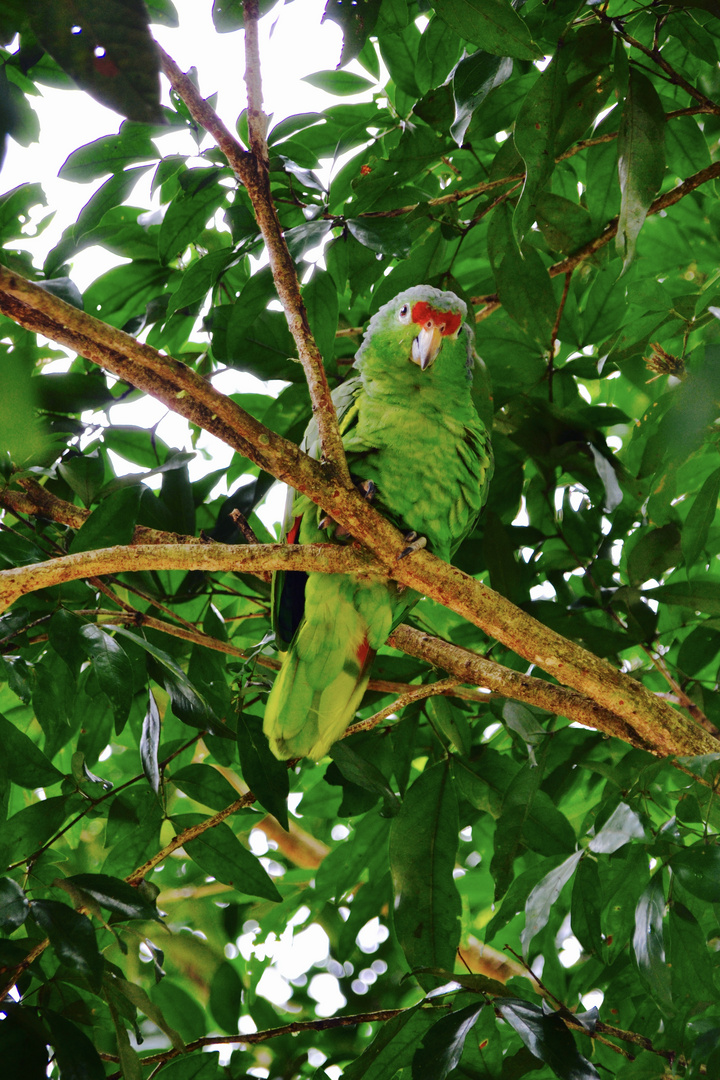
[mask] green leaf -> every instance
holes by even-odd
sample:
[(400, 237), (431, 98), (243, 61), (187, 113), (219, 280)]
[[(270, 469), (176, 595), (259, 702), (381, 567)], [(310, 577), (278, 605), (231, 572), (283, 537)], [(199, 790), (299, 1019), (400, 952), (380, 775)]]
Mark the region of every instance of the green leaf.
[(126, 998), (134, 1008), (142, 1012), (162, 1031), (168, 1036), (173, 1047), (182, 1051), (185, 1045), (183, 1040), (176, 1030), (168, 1024), (161, 1010), (149, 997), (143, 987), (114, 974), (112, 981), (114, 995), (121, 995)]
[(713, 842), (707, 843), (701, 840), (674, 855), (668, 863), (685, 889), (694, 896), (712, 903), (720, 903), (720, 845)]
[[(237, 792), (219, 770), (207, 764), (194, 763), (180, 769), (172, 774), (170, 778), (175, 785), (182, 791), (197, 802), (207, 806), (214, 810), (222, 810), (237, 800), (239, 796)], [(254, 787), (247, 782), (255, 793)], [(285, 776), (288, 770), (284, 767)]]
[(310, 327), (323, 359), (325, 366), (333, 359), (335, 347), (335, 338), (338, 322), (338, 294), (336, 285), (330, 273), (325, 270), (316, 270), (311, 280), (303, 289), (303, 298), (307, 310)]
[(30, 789), (49, 786), (62, 779), (63, 774), (59, 772), (46, 756), (28, 736), (19, 730), (0, 713), (0, 744), (2, 748), (3, 767), (11, 781), (22, 787)]
[(583, 855), (581, 850), (571, 855), (562, 863), (547, 874), (531, 892), (525, 906), (525, 927), (521, 934), (521, 939), (524, 957), (527, 957), (531, 941), (545, 926), (565, 884), (569, 881)]
[(603, 942), (600, 919), (600, 913), (602, 906), (602, 888), (597, 864), (593, 859), (586, 857), (579, 861), (573, 883), (571, 903), (571, 925), (574, 934), (588, 953), (601, 957)]
[(466, 1038), (485, 1006), (485, 1002), (481, 1000), (440, 1019), (427, 1033), (413, 1058), (412, 1069), (412, 1080), (444, 1080), (448, 1075), (460, 1062)]
[(170, 1061), (163, 1066), (164, 1080), (214, 1080), (218, 1075), (218, 1055), (214, 1053), (196, 1053)]
[(159, 663), (164, 686), (170, 696), (174, 714), (185, 723), (195, 727), (203, 728), (212, 723), (212, 710), (192, 685), (184, 671), (175, 663), (169, 655), (142, 637), (123, 627), (108, 625), (113, 631), (133, 641), (148, 653)]
[(100, 1056), (90, 1040), (77, 1026), (52, 1010), (43, 1008), (42, 1015), (50, 1030), (51, 1042), (55, 1052), (55, 1059), (63, 1080), (105, 1080), (106, 1072)]
[(161, 920), (155, 904), (146, 899), (138, 889), (119, 879), (103, 874), (87, 873), (68, 877), (60, 883), (87, 894), (100, 905), (110, 910), (120, 919)]
[(105, 0), (101, 6), (89, 0), (42, 0), (30, 13), (33, 28), (45, 48), (78, 84), (101, 103), (136, 121), (161, 122), (159, 75), (159, 59), (148, 25), (146, 8), (142, 0)]
[(401, 803), (389, 785), (388, 781), (383, 772), (350, 746), (343, 742), (338, 742), (331, 748), (330, 755), (344, 777), (352, 783), (383, 798), (384, 806), (383, 813), (388, 816), (393, 816), (399, 812)]
[(516, 1032), (533, 1055), (548, 1064), (559, 1080), (600, 1080), (600, 1075), (592, 1064), (578, 1053), (573, 1037), (557, 1013), (545, 1013), (535, 1005), (525, 1001), (505, 999), (496, 1003), (496, 1007), (506, 1021)]
[[(100, 504), (90, 515), (75, 535), (70, 545), (69, 552), (73, 554), (112, 546), (129, 544), (132, 538), (137, 518), (142, 488), (136, 484), (116, 491), (104, 498)], [(76, 461), (85, 459), (72, 459)]]
[(213, 976), (210, 987), (209, 1007), (214, 1019), (222, 1029), (232, 1035), (236, 1034), (238, 1029), (238, 1021), (242, 1011), (242, 998), (243, 986), (241, 978), (233, 965), (228, 961), (223, 961)]
[(238, 751), (243, 778), (265, 809), (274, 815), (286, 831), (289, 827), (288, 820), (287, 800), (289, 789), (288, 770), (284, 762), (278, 761), (270, 750), (267, 738), (262, 732), (262, 719), (242, 711), (238, 715), (237, 733)]
[(459, 62), (453, 73), (453, 95), (455, 107), (455, 117), (450, 131), (458, 145), (462, 145), (469, 125), (474, 113), (481, 105), (491, 90), (505, 82), (512, 73), (513, 67), (512, 60), (505, 56), (495, 56), (480, 49)]
[(105, 467), (102, 456), (95, 450), (91, 454), (70, 456), (58, 465), (58, 471), (60, 475), (80, 498), (87, 508), (89, 507), (103, 484)]
[(629, 84), (618, 137), (618, 172), (622, 197), (616, 243), (617, 249), (623, 260), (623, 270), (627, 269), (634, 256), (637, 238), (651, 204), (661, 185), (665, 169), (664, 141), (665, 135), (665, 118), (663, 109), (655, 89), (647, 77), (632, 67), (630, 73)]
[(665, 901), (660, 873), (656, 873), (638, 901), (635, 914), (635, 930), (632, 943), (636, 961), (641, 974), (648, 985), (656, 1001), (671, 1015), (675, 1012), (671, 997), (670, 972), (665, 960), (665, 954), (663, 940), (663, 916)]
[(404, 258), (408, 256), (412, 243), (412, 239), (406, 225), (400, 219), (372, 218), (349, 218), (346, 223), (349, 232), (364, 246), (382, 254), (393, 255), (399, 258)]
[(349, 96), (368, 91), (375, 86), (373, 82), (353, 72), (344, 70), (327, 70), (313, 73), (304, 77), (302, 81), (336, 96)]
[(707, 542), (710, 529), (716, 518), (720, 493), (720, 467), (707, 477), (689, 509), (682, 530), (681, 543), (687, 573), (698, 559)]
[(214, 169), (195, 169), (183, 175), (188, 178), (184, 188), (173, 200), (164, 216), (158, 237), (158, 246), (160, 261), (165, 263), (174, 257), (181, 255), (189, 244), (197, 239), (211, 217), (227, 198), (228, 190), (219, 184), (219, 171)]
[(520, 326), (523, 331), (543, 348), (548, 348), (556, 315), (557, 307), (551, 281), (546, 268), (537, 250), (531, 247), (525, 249), (522, 256), (513, 243), (509, 241), (502, 259), (495, 272), (497, 286), (500, 299), (510, 317)]
[(0, 932), (10, 934), (24, 923), (29, 910), (28, 902), (23, 889), (14, 880), (4, 877), (0, 877)]
[(155, 793), (159, 795), (160, 783), (160, 774), (158, 762), (158, 752), (161, 728), (161, 724), (159, 712), (153, 692), (149, 689), (148, 696), (148, 708), (143, 721), (140, 743), (140, 755), (144, 774)]
[(116, 730), (121, 730), (127, 719), (131, 708), (133, 693), (133, 682), (132, 665), (124, 649), (113, 637), (100, 627), (89, 622), (80, 629), (83, 649), (91, 660), (101, 689), (110, 702), (115, 720)]
[(669, 962), (672, 996), (678, 1008), (695, 1006), (699, 1003), (710, 1005), (717, 1000), (717, 990), (714, 983), (711, 955), (705, 934), (697, 920), (686, 906), (676, 900), (670, 907), (668, 920), (669, 940)]
[(10, 817), (0, 831), (0, 857), (6, 857), (8, 862), (16, 862), (30, 855), (50, 839), (62, 825), (71, 811), (79, 808), (76, 799), (60, 795), (28, 805)]
[(129, 163), (140, 161), (156, 161), (160, 154), (150, 139), (148, 129), (143, 125), (124, 122), (117, 135), (106, 136), (80, 147), (70, 155), (60, 169), (59, 176), (63, 179), (76, 182), (90, 182), (109, 173), (121, 172)]
[(612, 854), (627, 843), (635, 839), (641, 840), (645, 839), (645, 830), (636, 812), (624, 803), (620, 803), (613, 812), (600, 830), (590, 841), (589, 849), (595, 853)]
[(513, 230), (519, 246), (539, 215), (538, 206), (541, 194), (555, 167), (555, 138), (563, 116), (568, 94), (566, 75), (567, 60), (565, 50), (558, 50), (550, 63), (538, 78), (522, 104), (516, 120), (513, 137), (517, 150), (524, 162), (526, 173), (524, 185), (513, 216)]
[[(189, 857), (207, 873), (240, 892), (252, 896), (259, 896), (272, 901), (279, 901), (281, 897), (275, 885), (257, 858), (242, 845), (227, 824), (222, 822), (201, 833), (197, 838), (190, 840), (183, 845)], [(204, 819), (198, 815), (182, 815), (172, 818), (179, 830), (202, 823)]]
[(457, 800), (446, 761), (425, 769), (407, 792), (401, 810), (393, 819), (390, 832), (390, 861), (394, 894), (393, 920), (396, 934), (411, 970), (420, 967), (440, 967), (452, 971), (460, 929), (460, 900), (453, 878), (459, 826)]
[(51, 900), (35, 900), (31, 906), (31, 916), (47, 936), (58, 957), (73, 971), (87, 979), (95, 991), (99, 991), (104, 965), (104, 960), (98, 949), (94, 928), (87, 916), (74, 910), (66, 904)]
[(435, 11), (460, 37), (471, 41), (488, 52), (501, 56), (507, 56), (525, 60), (541, 59), (542, 52), (532, 39), (527, 25), (514, 10), (509, 0), (436, 0)]
[(34, 1009), (4, 1003), (4, 1015), (0, 1027), (0, 1053), (2, 1057), (3, 1067), (8, 1076), (22, 1076), (24, 1080), (46, 1080), (48, 1068), (47, 1032)]
[(662, 604), (678, 605), (686, 608), (716, 616), (720, 615), (720, 581), (701, 579), (692, 579), (685, 583), (677, 582), (642, 591), (644, 597), (656, 600)]

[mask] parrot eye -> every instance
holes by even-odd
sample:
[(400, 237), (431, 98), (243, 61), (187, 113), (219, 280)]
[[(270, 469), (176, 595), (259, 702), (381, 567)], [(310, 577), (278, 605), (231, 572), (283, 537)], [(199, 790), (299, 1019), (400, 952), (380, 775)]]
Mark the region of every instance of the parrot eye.
[(399, 319), (403, 322), (407, 322), (410, 313), (410, 309), (408, 304), (403, 304), (399, 310), (398, 315)]
[(443, 323), (439, 328), (441, 334), (444, 334), (445, 330), (445, 323)]

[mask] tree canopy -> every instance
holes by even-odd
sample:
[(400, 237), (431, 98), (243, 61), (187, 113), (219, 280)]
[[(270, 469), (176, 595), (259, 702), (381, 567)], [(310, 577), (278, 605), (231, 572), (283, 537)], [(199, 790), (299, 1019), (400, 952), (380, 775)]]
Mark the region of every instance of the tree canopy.
[[(0, 813), (0, 1050), (5, 1069), (30, 1080), (309, 1078), (473, 1080), (710, 1077), (720, 1074), (720, 848), (718, 844), (720, 572), (718, 409), (720, 398), (720, 69), (718, 0), (434, 0), (328, 0), (325, 15), (344, 31), (339, 67), (307, 77), (329, 95), (326, 109), (269, 122), (263, 111), (257, 0), (214, 0), (216, 33), (237, 33), (248, 89), (232, 133), (213, 111), (211, 74), (184, 73), (153, 41), (151, 23), (178, 25), (172, 0), (2, 0), (1, 131), (24, 146), (39, 137), (31, 100), (45, 85), (90, 93), (119, 112), (118, 129), (73, 151), (61, 172), (93, 193), (39, 266), (23, 243), (46, 198), (36, 178), (0, 196)], [(399, 291), (426, 282), (466, 300), (489, 377), (477, 376), (474, 399), (491, 426), (496, 466), (487, 507), (451, 567), (423, 550), (399, 561), (403, 537), (352, 486), (329, 393), (347, 376), (368, 318)], [(424, 596), (379, 655), (355, 725), (322, 762), (276, 762), (262, 734), (263, 708), (279, 662), (271, 622), (272, 570), (376, 571)], [(277, 478), (312, 498), (354, 537), (351, 545), (281, 545), (255, 513)], [(267, 991), (274, 942), (319, 926), (329, 950), (285, 983), (285, 1004)], [(149, 394), (177, 415), (178, 445), (112, 411)], [(205, 431), (233, 449), (230, 465), (191, 480), (188, 466)], [(80, 293), (72, 260), (93, 245), (122, 259)], [(212, 380), (226, 370), (256, 375), (265, 392), (223, 395)], [(311, 414), (318, 423), (322, 461), (298, 449)], [(186, 152), (162, 155), (156, 141), (170, 129), (186, 136)], [(135, 186), (151, 176), (150, 202)]]

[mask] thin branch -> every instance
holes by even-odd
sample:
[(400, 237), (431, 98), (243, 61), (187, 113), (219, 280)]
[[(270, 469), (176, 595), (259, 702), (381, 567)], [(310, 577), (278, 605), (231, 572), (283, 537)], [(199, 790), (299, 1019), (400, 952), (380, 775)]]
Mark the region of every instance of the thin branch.
[[(164, 1063), (177, 1057), (205, 1047), (240, 1044), (254, 1045), (287, 1035), (307, 1031), (320, 1031), (366, 1023), (383, 1022), (391, 1019), (407, 1010), (401, 1008), (307, 1021), (296, 1021), (279, 1027), (253, 1033), (223, 1036), (206, 1036), (190, 1042), (182, 1049), (173, 1048), (167, 1051), (143, 1057), (141, 1061), (143, 1065)], [(119, 1062), (119, 1057), (103, 1053), (101, 1057), (106, 1061)], [(444, 1010), (437, 1006), (431, 1007), (439, 1013)], [(119, 1072), (107, 1078), (120, 1077)]]
[(352, 485), (337, 424), (334, 406), (321, 357), (312, 335), (296, 272), (270, 192), (267, 152), (261, 117), (260, 65), (257, 44), (258, 5), (255, 0), (247, 0), (244, 5), (245, 19), (246, 79), (249, 95), (248, 116), (253, 125), (251, 131), (252, 153), (246, 152), (230, 134), (191, 81), (164, 50), (160, 49), (162, 67), (173, 88), (183, 100), (194, 119), (212, 135), (233, 170), (248, 192), (267, 250), (276, 288), (307, 379), (313, 413), (317, 419), (324, 460), (331, 466), (338, 482), (349, 489)]
[(457, 679), (450, 678), (433, 683), (408, 688), (405, 692), (399, 695), (396, 700), (367, 719), (356, 723), (347, 728), (343, 738), (357, 733), (371, 730), (395, 713), (400, 711), (410, 704), (430, 697), (452, 692), (457, 687)]
[[(647, 216), (654, 215), (676, 203), (702, 185), (720, 176), (720, 162), (715, 162), (690, 177), (669, 191), (657, 197), (650, 206)], [(571, 255), (549, 267), (548, 274), (553, 277), (571, 272), (582, 262), (593, 255), (613, 239), (617, 233), (619, 220), (616, 216), (605, 227), (602, 233), (588, 242)], [(471, 298), (473, 303), (485, 305), (476, 313), (476, 321), (482, 321), (502, 305), (497, 293), (484, 296)]]
[(166, 859), (174, 851), (198, 837), (211, 828), (221, 823), (228, 817), (242, 809), (253, 804), (257, 798), (251, 791), (236, 800), (231, 804), (211, 817), (197, 824), (183, 829), (167, 844), (139, 867), (126, 876), (125, 881), (132, 885), (138, 885), (149, 872)]

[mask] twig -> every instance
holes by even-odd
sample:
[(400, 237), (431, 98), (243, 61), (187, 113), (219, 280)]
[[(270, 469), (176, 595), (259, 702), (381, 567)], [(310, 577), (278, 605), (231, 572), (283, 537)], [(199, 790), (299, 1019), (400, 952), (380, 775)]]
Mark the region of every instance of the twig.
[(242, 809), (253, 804), (257, 798), (251, 791), (236, 800), (231, 804), (211, 817), (197, 824), (182, 830), (167, 844), (144, 863), (126, 876), (125, 881), (132, 885), (138, 885), (149, 872), (162, 862), (174, 851), (198, 837), (211, 828), (221, 823), (228, 817)]
[(449, 692), (456, 688), (458, 679), (450, 678), (438, 682), (410, 688), (399, 696), (392, 703), (365, 720), (357, 722), (346, 729), (343, 738), (357, 733), (371, 730), (392, 715), (414, 702)]
[[(674, 188), (656, 198), (648, 210), (647, 217), (656, 214), (679, 201), (702, 185), (720, 176), (720, 162), (715, 162), (685, 180)], [(588, 242), (571, 255), (550, 267), (548, 271), (550, 278), (571, 272), (582, 262), (597, 252), (614, 238), (618, 229), (618, 217), (614, 217), (605, 227), (602, 233)], [(481, 321), (486, 318), (502, 305), (497, 293), (480, 297), (471, 297), (473, 304), (485, 304), (476, 315), (476, 321)]]

